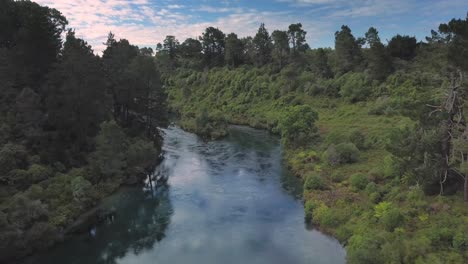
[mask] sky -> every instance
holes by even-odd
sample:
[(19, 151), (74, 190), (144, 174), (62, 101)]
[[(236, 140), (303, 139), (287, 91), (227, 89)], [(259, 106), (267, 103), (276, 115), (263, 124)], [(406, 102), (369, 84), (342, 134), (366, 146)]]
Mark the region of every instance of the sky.
[(102, 0), (36, 0), (37, 3), (58, 9), (66, 16), (69, 22), (69, 27), (75, 29), (77, 36), (86, 40), (98, 54), (103, 50), (108, 33), (112, 31), (118, 39), (125, 38), (135, 45), (155, 48), (156, 44), (164, 39), (166, 35), (174, 35), (181, 42), (189, 37), (195, 38), (201, 35), (205, 28), (211, 26), (217, 27), (225, 33), (234, 32), (241, 37), (255, 35), (260, 23), (264, 23), (270, 32), (277, 29), (286, 30), (289, 24), (301, 22), (307, 33), (307, 41), (312, 48), (334, 46), (334, 33), (343, 25), (348, 25), (356, 37), (363, 36), (370, 26), (377, 28), (384, 43), (396, 34), (415, 36), (421, 40), (430, 35), (430, 29), (437, 29), (439, 24), (447, 22), (453, 18), (465, 18), (468, 11), (468, 0), (462, 0), (266, 0)]

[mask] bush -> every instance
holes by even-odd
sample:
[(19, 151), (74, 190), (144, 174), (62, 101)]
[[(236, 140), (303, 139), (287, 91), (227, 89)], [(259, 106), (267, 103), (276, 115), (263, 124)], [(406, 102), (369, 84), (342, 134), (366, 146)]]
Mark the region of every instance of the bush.
[(350, 183), (353, 189), (356, 190), (363, 190), (368, 185), (369, 181), (366, 175), (357, 173), (359, 174), (355, 174), (350, 177)]
[(326, 185), (322, 179), (320, 175), (314, 174), (310, 174), (306, 176), (306, 179), (304, 184), (304, 188), (308, 190), (324, 190), (326, 187)]
[(338, 165), (348, 163), (354, 163), (358, 161), (359, 159), (360, 153), (358, 148), (352, 143), (341, 143), (337, 145), (330, 145), (328, 149), (326, 150), (325, 154), (325, 158), (328, 162), (329, 164), (334, 165)]
[(345, 98), (352, 102), (362, 101), (367, 99), (371, 93), (371, 88), (369, 84), (366, 79), (365, 74), (361, 73), (350, 73), (343, 75), (339, 80), (344, 83), (341, 85), (340, 95)]
[(336, 171), (334, 171), (331, 175), (330, 177), (332, 182), (338, 183), (342, 182), (345, 178), (345, 175), (343, 173)]
[(53, 175), (53, 171), (49, 168), (41, 165), (35, 164), (34, 164), (30, 166), (27, 172), (28, 172), (28, 177), (30, 182), (33, 183), (37, 183), (46, 179), (47, 179)]
[(306, 222), (310, 222), (312, 220), (313, 216), (313, 212), (317, 207), (316, 202), (315, 204), (312, 200), (307, 200), (304, 206), (305, 216), (305, 218)]
[(318, 128), (315, 125), (315, 123), (318, 119), (318, 114), (310, 106), (306, 105), (297, 106), (289, 107), (284, 114), (280, 120), (278, 127), (281, 132), (281, 136), (283, 141), (286, 145), (302, 146), (307, 145), (316, 142), (319, 136)]
[(10, 171), (14, 169), (21, 169), (27, 167), (27, 154), (26, 150), (23, 146), (9, 143), (3, 146), (0, 150), (0, 176), (6, 175)]
[(349, 141), (354, 144), (357, 148), (361, 150), (365, 150), (367, 148), (366, 139), (365, 135), (361, 132), (358, 130), (354, 130), (350, 133), (349, 137)]
[(387, 231), (392, 231), (403, 223), (404, 219), (403, 216), (398, 208), (391, 208), (383, 213), (382, 217), (380, 218), (380, 222), (383, 224)]
[(381, 239), (371, 232), (360, 235), (353, 235), (349, 240), (347, 248), (347, 262), (351, 264), (376, 264), (381, 263), (381, 257), (379, 248), (381, 243)]

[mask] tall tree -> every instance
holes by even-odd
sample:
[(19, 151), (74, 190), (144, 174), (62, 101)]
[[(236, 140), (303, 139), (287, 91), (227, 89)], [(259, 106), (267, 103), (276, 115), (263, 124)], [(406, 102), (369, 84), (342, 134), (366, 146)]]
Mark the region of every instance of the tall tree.
[(365, 35), (366, 42), (369, 46), (369, 53), (367, 57), (369, 63), (368, 67), (371, 78), (381, 81), (383, 80), (391, 73), (393, 69), (391, 60), (387, 53), (385, 46), (381, 42), (378, 33), (377, 29), (371, 27)]
[(306, 50), (308, 46), (306, 42), (306, 36), (307, 32), (302, 29), (302, 24), (300, 23), (295, 23), (297, 24), (292, 24), (289, 26), (288, 33), (292, 47), (293, 54), (297, 54), (298, 52), (302, 52)]
[(272, 41), (268, 31), (265, 27), (264, 23), (261, 23), (260, 27), (259, 27), (258, 31), (253, 40), (253, 43), (255, 47), (256, 53), (256, 64), (260, 66), (264, 65), (269, 62), (271, 61), (272, 45)]
[(4, 0), (0, 2), (0, 48), (6, 48), (14, 59), (9, 62), (10, 68), (13, 75), (18, 86), (27, 86), (31, 87), (35, 90), (39, 87), (43, 78), (57, 59), (59, 53), (62, 46), (61, 36), (68, 22), (62, 14), (57, 10), (41, 6), (33, 2), (27, 1), (20, 1)]
[(217, 28), (212, 27), (208, 27), (205, 31), (200, 38), (202, 45), (203, 51), (203, 55), (205, 66), (211, 67), (222, 66), (224, 63), (225, 41), (225, 35), (222, 31)]
[(328, 62), (328, 55), (324, 48), (320, 48), (315, 51), (315, 53), (313, 59), (313, 67), (312, 65), (313, 71), (314, 71), (320, 76), (323, 78), (329, 78), (333, 77), (333, 73)]
[(125, 38), (118, 41), (115, 41), (113, 34), (110, 34), (107, 42), (108, 44), (107, 48), (104, 50), (102, 58), (104, 69), (110, 83), (110, 88), (113, 98), (113, 112), (115, 120), (121, 125), (126, 123), (129, 112), (129, 106), (131, 103), (131, 96), (132, 91), (131, 87), (126, 84), (126, 77), (125, 72), (127, 68), (136, 56), (138, 55), (139, 51), (138, 47), (131, 45)]
[(402, 36), (398, 34), (398, 35), (394, 36), (389, 42), (387, 48), (389, 52), (389, 53), (392, 57), (399, 58), (405, 60), (409, 60), (413, 59), (416, 55), (417, 45), (418, 47), (417, 41), (415, 37), (406, 36)]
[(276, 30), (272, 32), (273, 47), (273, 51), (272, 55), (274, 59), (278, 64), (280, 69), (285, 65), (288, 56), (290, 51), (288, 35), (288, 33), (289, 32)]
[(225, 61), (227, 65), (235, 67), (241, 64), (242, 63), (243, 55), (243, 47), (242, 42), (237, 36), (235, 33), (231, 33), (226, 37), (225, 44)]
[(361, 49), (352, 33), (350, 28), (344, 25), (341, 27), (341, 31), (337, 31), (335, 34), (335, 48), (336, 60), (338, 71), (342, 74), (354, 70), (358, 69), (362, 61), (362, 54)]
[(99, 59), (93, 52), (90, 46), (83, 40), (75, 37), (75, 33), (69, 30), (66, 39), (60, 62), (49, 76), (48, 81), (44, 88), (46, 95), (47, 111), (47, 129), (53, 143), (51, 146), (53, 153), (57, 154), (54, 158), (59, 161), (90, 149), (88, 138), (94, 137), (98, 132), (100, 123), (109, 117), (110, 111), (110, 101), (106, 93), (106, 83)]

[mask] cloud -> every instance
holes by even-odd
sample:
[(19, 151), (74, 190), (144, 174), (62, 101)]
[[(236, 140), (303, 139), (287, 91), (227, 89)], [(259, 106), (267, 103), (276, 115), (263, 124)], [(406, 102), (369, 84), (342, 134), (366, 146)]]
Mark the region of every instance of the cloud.
[[(397, 33), (415, 34), (422, 32), (429, 32), (433, 22), (443, 21), (444, 17), (438, 15), (448, 13), (453, 14), (454, 10), (466, 10), (468, 4), (463, 0), (336, 0), (272, 0), (271, 4), (266, 5), (254, 2), (243, 5), (238, 1), (195, 1), (115, 0), (35, 0), (40, 4), (49, 6), (60, 10), (69, 20), (69, 26), (75, 29), (77, 35), (90, 43), (99, 54), (103, 49), (107, 34), (111, 31), (119, 38), (125, 38), (135, 45), (153, 47), (164, 39), (166, 35), (175, 35), (181, 42), (189, 37), (195, 38), (201, 35), (205, 28), (211, 26), (218, 27), (226, 33), (234, 32), (241, 36), (254, 35), (260, 23), (265, 23), (270, 32), (276, 29), (287, 29), (289, 24), (300, 22), (308, 33), (307, 40), (311, 46), (333, 46), (333, 33), (342, 24), (350, 24), (360, 33), (371, 24), (378, 27), (387, 27), (392, 24), (391, 33)], [(406, 16), (406, 22), (399, 21)], [(401, 25), (409, 21), (414, 21), (409, 24)], [(410, 26), (418, 23), (417, 27)]]
[[(235, 32), (240, 36), (254, 35), (261, 23), (265, 23), (269, 29), (286, 29), (289, 24), (299, 22), (300, 17), (284, 11), (271, 12), (231, 7), (212, 7), (204, 5), (197, 7), (190, 7), (174, 4), (159, 5), (149, 0), (77, 0), (73, 1), (65, 0), (36, 0), (40, 4), (58, 9), (69, 19), (69, 26), (75, 29), (77, 36), (83, 38), (91, 44), (97, 53), (101, 53), (105, 48), (103, 44), (111, 30), (119, 38), (125, 38), (135, 45), (144, 46), (155, 46), (157, 42), (162, 42), (166, 35), (175, 35), (181, 42), (189, 37), (196, 38), (209, 26), (218, 27), (226, 33)], [(320, 23), (302, 23), (311, 26), (307, 29), (311, 39), (323, 33), (318, 28)], [(200, 11), (215, 15), (208, 19), (199, 17)]]

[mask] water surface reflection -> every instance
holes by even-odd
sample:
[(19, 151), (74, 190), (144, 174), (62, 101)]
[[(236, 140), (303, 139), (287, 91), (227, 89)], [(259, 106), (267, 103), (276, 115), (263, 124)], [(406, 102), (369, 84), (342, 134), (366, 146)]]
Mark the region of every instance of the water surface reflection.
[(74, 237), (42, 256), (41, 263), (219, 263), (227, 264), (233, 263), (344, 263), (345, 253), (337, 241), (314, 230), (307, 230), (304, 225), (303, 207), (298, 197), (301, 192), (300, 185), (293, 177), (288, 176), (281, 162), (281, 149), (278, 139), (269, 135), (265, 132), (242, 127), (233, 127), (230, 136), (224, 140), (213, 142), (203, 142), (195, 136), (175, 127), (166, 130), (164, 150), (167, 156), (156, 172), (169, 176), (168, 186), (158, 188), (153, 194), (150, 189), (127, 188), (105, 201), (106, 206), (116, 208), (118, 213), (114, 222), (98, 227), (95, 239), (88, 236)]

